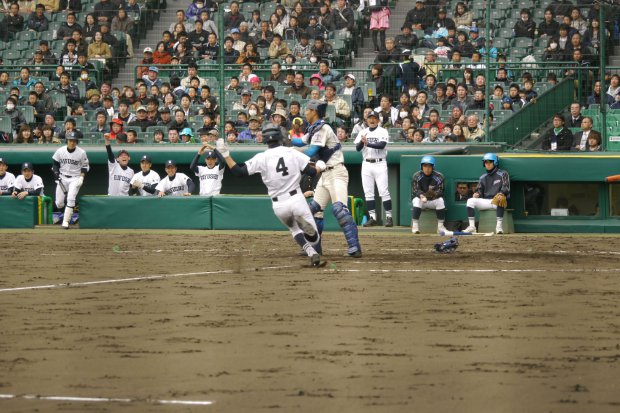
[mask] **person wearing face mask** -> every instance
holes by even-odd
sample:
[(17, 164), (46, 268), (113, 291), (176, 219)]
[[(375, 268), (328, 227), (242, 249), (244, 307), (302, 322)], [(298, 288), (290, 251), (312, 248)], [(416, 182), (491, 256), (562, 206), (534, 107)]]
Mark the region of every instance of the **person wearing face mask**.
[(410, 49), (406, 49), (401, 52), (402, 60), (398, 67), (397, 76), (400, 81), (403, 92), (409, 90), (410, 86), (418, 86), (420, 83), (420, 78), (424, 75), (423, 70), (418, 63), (414, 61), (411, 57), (412, 54)]
[(18, 131), (21, 126), (27, 124), (26, 120), (22, 112), (16, 109), (17, 101), (13, 98), (7, 98), (5, 108), (2, 112), (2, 115), (10, 118), (11, 122), (11, 126), (13, 131)]
[[(210, 12), (212, 7), (213, 7), (213, 3), (210, 1), (205, 2), (205, 0), (196, 0), (189, 5), (186, 11), (185, 16), (188, 21), (194, 20), (198, 19), (203, 11)], [(205, 3), (210, 3), (208, 5)]]
[(529, 10), (524, 8), (520, 11), (521, 19), (516, 22), (513, 29), (515, 37), (523, 37), (534, 38), (535, 34), (536, 26), (535, 22), (531, 20), (531, 14)]
[(557, 38), (553, 38), (549, 40), (548, 47), (546, 47), (543, 56), (543, 60), (548, 61), (562, 61), (566, 60), (566, 53), (564, 50), (560, 49)]
[(84, 85), (85, 89), (84, 90), (88, 91), (92, 89), (98, 89), (95, 83), (90, 79), (88, 70), (84, 68), (84, 69), (81, 70), (80, 74), (79, 83), (80, 81)]

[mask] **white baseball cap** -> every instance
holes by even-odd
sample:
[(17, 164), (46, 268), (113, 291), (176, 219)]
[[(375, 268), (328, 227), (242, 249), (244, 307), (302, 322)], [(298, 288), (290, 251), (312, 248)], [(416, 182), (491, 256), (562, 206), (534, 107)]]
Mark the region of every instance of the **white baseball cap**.
[(346, 73), (345, 78), (349, 78), (355, 81), (356, 79), (354, 75), (352, 74), (347, 74)]
[(153, 51), (154, 50), (150, 47), (146, 47), (143, 51), (143, 53), (147, 53), (148, 52), (152, 53)]

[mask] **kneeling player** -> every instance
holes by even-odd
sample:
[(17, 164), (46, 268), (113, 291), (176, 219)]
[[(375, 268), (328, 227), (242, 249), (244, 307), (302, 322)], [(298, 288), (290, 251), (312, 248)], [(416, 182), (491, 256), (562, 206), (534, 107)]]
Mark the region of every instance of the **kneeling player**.
[(445, 205), (443, 197), (444, 187), (444, 178), (442, 174), (434, 170), (436, 162), (434, 156), (424, 156), (421, 161), (421, 170), (415, 173), (412, 178), (411, 189), (413, 198), (412, 203), (413, 207), (412, 216), (412, 232), (419, 235), (419, 218), (423, 209), (435, 209), (438, 223), (437, 228), (438, 234), (446, 230), (444, 226), (445, 216)]
[(215, 152), (222, 163), (226, 162), (232, 173), (238, 176), (246, 176), (259, 173), (268, 190), (274, 212), (280, 221), (288, 227), (294, 239), (303, 249), (310, 258), (311, 265), (320, 266), (320, 236), (310, 209), (300, 188), (300, 179), (302, 171), (310, 175), (319, 173), (326, 167), (324, 162), (318, 161), (314, 167), (309, 164), (310, 157), (289, 147), (282, 146), (283, 138), (281, 128), (271, 123), (267, 123), (262, 130), (263, 142), (268, 145), (268, 149), (262, 153), (258, 153), (244, 164), (237, 164), (231, 157), (222, 139), (218, 140), (218, 148)]
[(510, 195), (510, 180), (508, 172), (498, 169), (499, 161), (499, 157), (493, 153), (486, 153), (483, 158), (483, 165), (487, 172), (480, 177), (476, 192), (474, 192), (473, 197), (467, 200), (467, 209), (469, 225), (464, 232), (476, 233), (475, 220), (475, 209), (482, 210), (496, 209), (496, 234), (503, 234), (503, 217), (505, 209), (507, 205), (507, 199)]

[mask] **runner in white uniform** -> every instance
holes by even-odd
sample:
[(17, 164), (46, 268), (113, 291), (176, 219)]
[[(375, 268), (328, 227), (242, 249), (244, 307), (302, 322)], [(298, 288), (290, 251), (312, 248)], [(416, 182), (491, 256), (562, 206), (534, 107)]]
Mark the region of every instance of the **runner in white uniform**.
[(389, 228), (393, 226), (391, 197), (388, 188), (387, 145), (389, 138), (389, 134), (387, 130), (379, 125), (379, 114), (373, 111), (368, 115), (367, 119), (368, 127), (364, 129), (359, 133), (354, 142), (356, 145), (356, 151), (362, 151), (363, 160), (362, 165), (362, 183), (365, 195), (366, 205), (369, 215), (369, 219), (364, 226), (367, 227), (378, 225), (375, 207), (375, 182), (378, 189), (386, 215), (386, 221), (385, 226)]
[(0, 195), (11, 195), (13, 191), (13, 188), (15, 180), (15, 176), (11, 173), (7, 171), (8, 166), (6, 162), (3, 158), (0, 158)]
[(130, 159), (129, 153), (126, 150), (122, 149), (118, 152), (116, 159), (114, 158), (109, 139), (105, 138), (105, 143), (108, 159), (109, 182), (108, 189), (108, 196), (128, 196), (131, 185), (129, 184), (134, 175), (133, 169), (128, 166)]
[(68, 131), (65, 136), (67, 146), (59, 148), (53, 155), (53, 164), (52, 168), (57, 184), (55, 200), (56, 207), (60, 209), (64, 207), (64, 215), (62, 225), (63, 229), (68, 229), (70, 220), (74, 210), (78, 193), (83, 183), (85, 175), (89, 170), (89, 161), (86, 153), (82, 148), (78, 147), (78, 140), (75, 131)]
[(155, 171), (151, 170), (152, 165), (152, 161), (149, 155), (143, 155), (140, 161), (141, 172), (135, 173), (130, 181), (132, 192), (137, 192), (141, 196), (154, 196), (157, 184), (161, 181), (161, 177)]
[(195, 186), (194, 182), (186, 175), (182, 173), (177, 173), (177, 168), (175, 160), (168, 160), (165, 165), (167, 176), (162, 179), (156, 187), (156, 191), (159, 197), (170, 196), (191, 196), (191, 194), (194, 190)]
[(22, 163), (22, 174), (16, 178), (12, 195), (13, 198), (23, 199), (28, 196), (44, 196), (43, 192), (44, 186), (42, 178), (39, 176), (34, 174), (34, 169), (32, 163), (28, 162)]
[(262, 130), (263, 141), (268, 145), (268, 149), (264, 152), (256, 154), (244, 164), (237, 164), (230, 156), (223, 139), (218, 140), (218, 149), (214, 151), (222, 163), (226, 162), (232, 173), (238, 176), (246, 176), (260, 173), (263, 181), (271, 198), (274, 212), (281, 222), (288, 227), (294, 239), (303, 249), (310, 258), (312, 267), (321, 265), (320, 255), (321, 251), (320, 242), (320, 236), (311, 212), (300, 187), (300, 179), (302, 171), (311, 175), (319, 172), (325, 168), (325, 163), (320, 160), (314, 168), (309, 163), (309, 157), (289, 147), (282, 146), (283, 138), (281, 128), (271, 123), (267, 123)]
[[(205, 151), (209, 148), (206, 146), (202, 146), (190, 164), (190, 168), (200, 180), (200, 184), (199, 195), (204, 196), (220, 195), (225, 168), (225, 163), (223, 162), (218, 163), (217, 157), (214, 151)], [(205, 154), (205, 158), (206, 166), (199, 166), (198, 164), (201, 154)]]

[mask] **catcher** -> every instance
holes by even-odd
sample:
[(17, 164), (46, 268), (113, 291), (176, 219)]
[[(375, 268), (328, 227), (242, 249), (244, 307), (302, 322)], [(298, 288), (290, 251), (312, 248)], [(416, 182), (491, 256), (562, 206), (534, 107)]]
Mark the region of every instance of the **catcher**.
[(437, 228), (438, 234), (447, 230), (444, 226), (445, 216), (445, 205), (443, 197), (444, 187), (444, 177), (441, 173), (434, 170), (436, 159), (432, 156), (424, 156), (421, 160), (420, 166), (421, 170), (417, 172), (413, 175), (411, 184), (412, 202), (413, 207), (412, 214), (412, 233), (419, 234), (419, 219), (423, 209), (435, 209), (438, 223)]
[(467, 201), (467, 211), (469, 224), (465, 231), (466, 232), (476, 233), (475, 220), (475, 209), (482, 210), (496, 209), (497, 224), (496, 225), (496, 234), (503, 234), (503, 221), (504, 211), (507, 206), (507, 200), (510, 195), (510, 179), (508, 173), (498, 168), (499, 162), (499, 157), (493, 153), (488, 153), (483, 156), (483, 165), (487, 172), (480, 177), (477, 189), (474, 193), (472, 198)]

